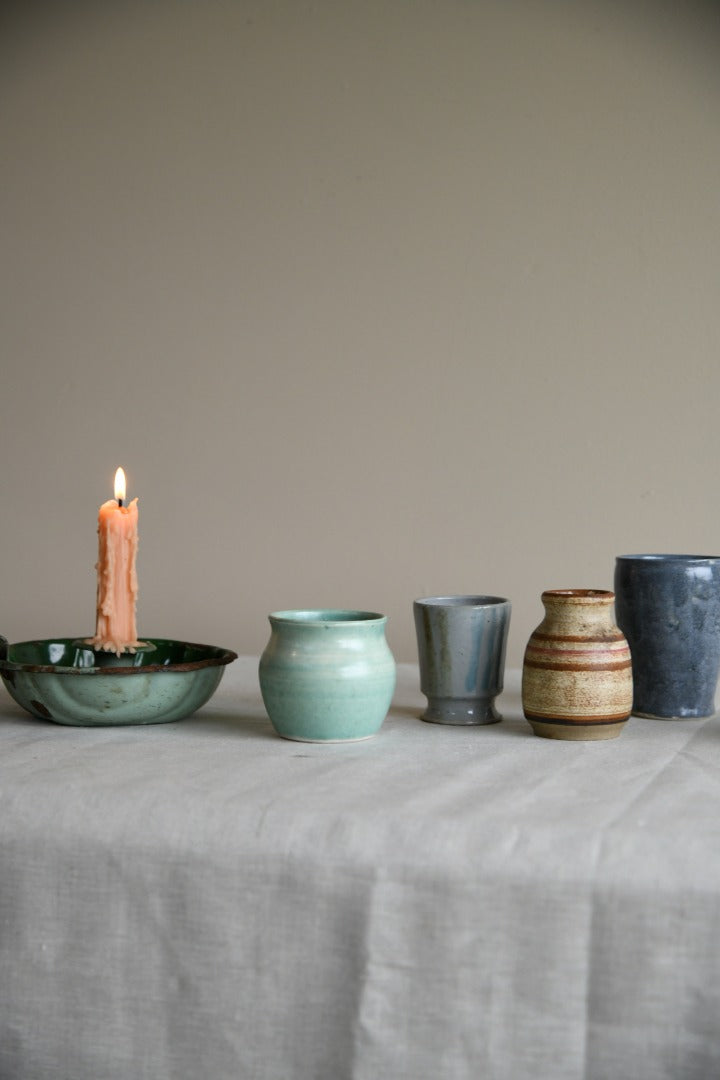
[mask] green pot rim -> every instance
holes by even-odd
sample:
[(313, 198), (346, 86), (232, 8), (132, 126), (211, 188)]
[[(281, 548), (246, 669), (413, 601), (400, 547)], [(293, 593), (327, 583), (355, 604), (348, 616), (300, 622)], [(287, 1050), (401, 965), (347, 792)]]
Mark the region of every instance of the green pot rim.
[(297, 609), (272, 612), (268, 617), (271, 623), (283, 624), (295, 626), (312, 626), (339, 627), (374, 625), (387, 623), (387, 616), (381, 613), (354, 609)]

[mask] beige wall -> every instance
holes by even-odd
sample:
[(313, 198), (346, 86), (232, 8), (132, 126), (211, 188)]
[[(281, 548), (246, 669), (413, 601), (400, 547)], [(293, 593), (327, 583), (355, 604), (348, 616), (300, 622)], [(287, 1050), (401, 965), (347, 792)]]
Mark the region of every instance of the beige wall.
[(2, 632), (13, 639), (91, 632), (94, 624), (95, 516), (121, 463), (141, 507), (139, 630), (259, 652), (267, 638), (266, 612), (282, 607), (351, 606), (383, 610), (397, 659), (415, 658), (411, 600), (432, 592), (484, 591), (508, 595), (514, 603), (509, 662), (518, 666), (527, 636), (541, 616), (540, 591), (551, 586), (611, 587), (615, 553), (644, 550), (719, 552), (720, 543), (718, 394), (720, 390), (720, 29), (717, 5), (529, 0), (292, 0), (19, 6), (5, 18), (0, 47), (1, 386)]

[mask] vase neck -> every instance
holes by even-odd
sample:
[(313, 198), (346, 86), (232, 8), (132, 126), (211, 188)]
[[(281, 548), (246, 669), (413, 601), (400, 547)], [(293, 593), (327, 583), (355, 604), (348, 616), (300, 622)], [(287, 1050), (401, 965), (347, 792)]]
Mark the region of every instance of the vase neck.
[(560, 632), (602, 633), (614, 627), (614, 593), (602, 590), (550, 590), (542, 593), (542, 602), (546, 613), (544, 621)]

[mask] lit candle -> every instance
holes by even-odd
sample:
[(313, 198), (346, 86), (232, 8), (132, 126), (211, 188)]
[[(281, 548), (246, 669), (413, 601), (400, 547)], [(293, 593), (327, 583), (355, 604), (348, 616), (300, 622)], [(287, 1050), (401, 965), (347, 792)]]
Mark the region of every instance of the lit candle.
[(90, 642), (95, 649), (115, 653), (119, 656), (124, 652), (133, 653), (141, 643), (137, 640), (136, 621), (137, 578), (136, 571), (136, 556), (138, 541), (138, 518), (137, 497), (125, 507), (126, 487), (125, 475), (122, 468), (118, 468), (115, 478), (115, 499), (103, 503), (99, 509), (98, 520), (99, 556), (97, 564), (97, 610), (96, 633)]

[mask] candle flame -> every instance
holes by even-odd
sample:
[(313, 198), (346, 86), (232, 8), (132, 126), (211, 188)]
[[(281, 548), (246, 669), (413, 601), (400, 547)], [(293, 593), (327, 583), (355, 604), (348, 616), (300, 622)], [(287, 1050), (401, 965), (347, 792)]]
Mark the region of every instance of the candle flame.
[(124, 471), (122, 467), (119, 467), (115, 473), (114, 490), (115, 499), (119, 501), (124, 500), (126, 496), (126, 479)]

